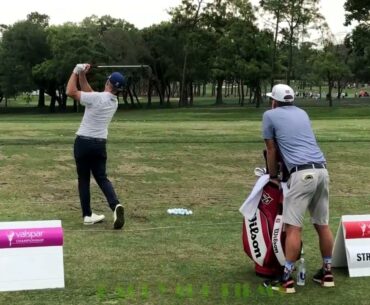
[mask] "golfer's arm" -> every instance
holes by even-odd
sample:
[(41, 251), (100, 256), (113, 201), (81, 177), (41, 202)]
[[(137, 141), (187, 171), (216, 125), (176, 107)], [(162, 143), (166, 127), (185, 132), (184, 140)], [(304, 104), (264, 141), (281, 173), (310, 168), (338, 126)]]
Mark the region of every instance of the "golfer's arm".
[(81, 92), (79, 91), (77, 87), (78, 75), (77, 75), (74, 73), (72, 73), (67, 84), (66, 93), (67, 95), (75, 100), (80, 101), (81, 96)]
[(86, 75), (85, 73), (80, 73), (79, 76), (79, 82), (81, 90), (81, 91), (88, 92), (93, 92), (93, 90), (89, 84), (87, 80)]
[(267, 154), (267, 164), (270, 176), (277, 176), (278, 172), (277, 152), (277, 149), (275, 141), (272, 139), (265, 139), (265, 142)]

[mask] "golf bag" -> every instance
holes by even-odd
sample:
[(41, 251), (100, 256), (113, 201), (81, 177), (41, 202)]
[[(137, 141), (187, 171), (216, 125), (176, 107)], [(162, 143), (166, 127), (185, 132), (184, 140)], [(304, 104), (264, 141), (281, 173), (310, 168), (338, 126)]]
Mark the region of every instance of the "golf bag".
[[(274, 277), (279, 275), (283, 272), (283, 268), (285, 261), (284, 249), (285, 237), (283, 230), (282, 212), (283, 206), (283, 191), (275, 184), (269, 181), (269, 174), (265, 171), (258, 180), (251, 194), (240, 209), (244, 217), (242, 233), (243, 244), (245, 253), (255, 262), (255, 271), (257, 275), (265, 277)], [(286, 169), (283, 169), (284, 175), (285, 173)], [(284, 180), (287, 178), (284, 176)]]

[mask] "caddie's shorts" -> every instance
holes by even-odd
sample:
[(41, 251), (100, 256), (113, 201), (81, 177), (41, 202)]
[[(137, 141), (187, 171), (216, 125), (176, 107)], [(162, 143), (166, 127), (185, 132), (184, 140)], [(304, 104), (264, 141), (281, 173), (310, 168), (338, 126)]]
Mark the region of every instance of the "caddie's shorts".
[(292, 173), (287, 184), (288, 190), (284, 197), (283, 212), (283, 221), (288, 224), (300, 227), (303, 227), (304, 216), (307, 209), (309, 210), (311, 217), (312, 224), (325, 225), (329, 224), (329, 175), (326, 168), (314, 168), (297, 171)]

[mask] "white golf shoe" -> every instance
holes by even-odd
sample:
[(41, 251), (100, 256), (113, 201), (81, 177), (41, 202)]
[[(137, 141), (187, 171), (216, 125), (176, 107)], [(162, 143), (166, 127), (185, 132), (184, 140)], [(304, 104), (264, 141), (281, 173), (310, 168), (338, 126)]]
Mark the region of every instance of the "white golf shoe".
[(92, 213), (91, 216), (85, 216), (83, 220), (84, 225), (94, 225), (92, 224), (98, 223), (104, 220), (105, 216), (103, 215), (98, 215), (94, 213)]
[(115, 208), (113, 215), (114, 221), (114, 225), (113, 223), (114, 229), (121, 229), (123, 226), (125, 221), (124, 216), (124, 209), (122, 205), (120, 204), (118, 204)]

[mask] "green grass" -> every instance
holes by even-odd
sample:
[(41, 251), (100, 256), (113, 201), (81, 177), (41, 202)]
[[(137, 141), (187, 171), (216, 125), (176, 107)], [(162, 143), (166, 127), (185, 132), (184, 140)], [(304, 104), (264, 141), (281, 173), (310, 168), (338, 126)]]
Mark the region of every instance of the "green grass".
[[(293, 296), (271, 295), (261, 288), (261, 279), (254, 275), (253, 265), (243, 252), (241, 238), (241, 214), (237, 211), (254, 184), (253, 168), (263, 165), (261, 151), (264, 147), (260, 131), (262, 113), (264, 109), (227, 107), (215, 108), (145, 110), (120, 111), (116, 114), (110, 129), (108, 171), (118, 193), (126, 208), (127, 222), (123, 232), (112, 231), (112, 215), (94, 182), (92, 186), (92, 206), (95, 211), (106, 215), (106, 222), (90, 227), (84, 227), (81, 222), (75, 168), (72, 152), (74, 134), (78, 127), (82, 114), (5, 114), (0, 116), (0, 166), (1, 170), (0, 193), (0, 221), (62, 219), (65, 235), (64, 253), (66, 288), (62, 290), (52, 290), (0, 293), (0, 304), (38, 305), (69, 304), (213, 304), (323, 304), (369, 304), (368, 278), (349, 278), (345, 270), (335, 270), (337, 288), (322, 289), (309, 282)], [(304, 104), (309, 113), (320, 144), (327, 157), (331, 176), (331, 225), (335, 234), (341, 215), (369, 213), (370, 185), (368, 179), (370, 168), (368, 160), (370, 148), (370, 108), (357, 105), (330, 108)], [(315, 234), (307, 219), (304, 233), (305, 255), (310, 278), (321, 263)], [(184, 207), (192, 209), (194, 214), (188, 217), (167, 216), (166, 210), (172, 207)]]

